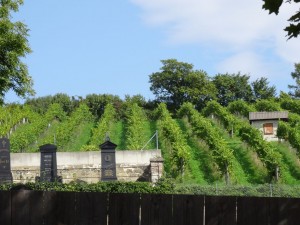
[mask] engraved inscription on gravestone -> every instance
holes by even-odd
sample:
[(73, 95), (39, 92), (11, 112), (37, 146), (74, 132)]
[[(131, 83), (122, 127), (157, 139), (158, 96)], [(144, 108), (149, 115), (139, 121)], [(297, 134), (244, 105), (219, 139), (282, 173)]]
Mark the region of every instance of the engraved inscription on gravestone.
[(116, 173), (116, 165), (115, 152), (115, 148), (118, 146), (108, 140), (107, 141), (100, 145), (101, 153), (101, 180), (104, 181), (108, 181), (117, 180)]
[(39, 181), (46, 182), (50, 182), (59, 181), (62, 179), (61, 178), (57, 176), (57, 167), (56, 154), (57, 146), (50, 144), (45, 144), (47, 145), (40, 146), (41, 157), (40, 176)]
[(9, 139), (5, 138), (0, 138), (0, 184), (7, 183), (11, 183), (12, 181), (12, 177), (10, 161), (10, 144)]
[(43, 167), (43, 176), (42, 176), (45, 180), (46, 181), (52, 181), (50, 180), (54, 177), (53, 164), (53, 158), (52, 153), (45, 153), (41, 154), (41, 160)]

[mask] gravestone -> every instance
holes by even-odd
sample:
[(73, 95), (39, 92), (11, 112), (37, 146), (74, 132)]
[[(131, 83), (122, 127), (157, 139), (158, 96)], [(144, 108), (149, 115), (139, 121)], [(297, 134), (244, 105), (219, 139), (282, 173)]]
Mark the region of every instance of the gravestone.
[(101, 153), (101, 181), (110, 181), (117, 180), (116, 173), (116, 167), (115, 150), (117, 146), (117, 145), (108, 140), (104, 142), (104, 143), (100, 145)]
[(57, 146), (55, 145), (50, 144), (47, 144), (40, 146), (41, 157), (40, 170), (40, 177), (38, 178), (37, 179), (42, 182), (48, 182), (61, 181), (61, 177), (58, 177), (57, 174), (57, 165), (56, 154)]
[(12, 177), (10, 161), (10, 144), (9, 139), (5, 138), (0, 138), (0, 184), (8, 183), (12, 183)]

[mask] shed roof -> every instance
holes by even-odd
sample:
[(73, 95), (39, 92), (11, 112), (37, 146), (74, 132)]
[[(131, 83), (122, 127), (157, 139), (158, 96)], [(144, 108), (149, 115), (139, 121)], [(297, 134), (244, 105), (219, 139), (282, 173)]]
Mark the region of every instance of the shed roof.
[(288, 119), (288, 112), (286, 111), (275, 111), (271, 112), (249, 112), (249, 120), (251, 121), (255, 120), (259, 120), (276, 119)]

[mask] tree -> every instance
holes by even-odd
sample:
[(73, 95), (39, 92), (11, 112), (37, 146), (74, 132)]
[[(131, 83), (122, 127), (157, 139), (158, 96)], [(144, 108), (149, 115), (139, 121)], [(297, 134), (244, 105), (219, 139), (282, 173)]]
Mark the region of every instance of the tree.
[(99, 119), (102, 115), (104, 113), (105, 107), (108, 103), (109, 103), (113, 104), (118, 114), (122, 107), (122, 102), (120, 98), (118, 96), (109, 94), (90, 94), (88, 95), (87, 95), (84, 101), (88, 106), (91, 112), (95, 118)]
[(217, 75), (213, 78), (213, 82), (218, 91), (217, 96), (218, 101), (222, 106), (226, 106), (231, 102), (238, 100), (243, 100), (249, 102), (253, 99), (253, 97), (251, 87), (249, 83), (249, 77), (250, 76), (238, 74), (219, 74)]
[[(300, 33), (300, 10), (297, 12), (288, 19), (289, 22), (292, 22), (284, 29), (287, 33), (288, 39), (292, 38), (292, 37), (296, 38)], [(269, 11), (269, 14), (274, 13), (278, 16), (279, 10), (283, 2), (283, 0), (262, 0), (264, 1), (263, 8), (264, 9)], [(298, 3), (300, 2), (300, 0), (288, 0), (284, 3), (289, 3), (293, 2)]]
[(300, 63), (296, 63), (294, 64), (295, 68), (295, 71), (291, 73), (292, 78), (295, 80), (296, 84), (294, 85), (288, 85), (288, 88), (292, 90), (289, 93), (289, 95), (295, 98), (300, 98)]
[(179, 62), (175, 59), (170, 59), (166, 60), (161, 60), (163, 65), (160, 72), (153, 73), (149, 76), (151, 85), (150, 90), (155, 94), (158, 101), (167, 103), (172, 109), (177, 109), (185, 102), (190, 102), (194, 104), (198, 109), (204, 106), (206, 101), (213, 99), (215, 99), (216, 93), (216, 89), (212, 83), (209, 79), (208, 75), (203, 71), (193, 70), (193, 65), (188, 63), (183, 62)]
[(274, 98), (276, 94), (276, 90), (275, 86), (269, 86), (269, 81), (268, 83), (267, 78), (262, 77), (255, 80), (255, 81), (251, 83), (253, 94), (254, 99), (255, 101), (259, 99), (265, 99)]
[(24, 98), (34, 94), (32, 87), (33, 83), (32, 79), (29, 75), (27, 67), (21, 60), (24, 57), (31, 52), (27, 39), (28, 35), (28, 30), (25, 24), (19, 21), (15, 22), (11, 22), (11, 12), (18, 12), (19, 6), (23, 4), (23, 0), (0, 0), (0, 103), (3, 103), (5, 94), (10, 90), (12, 90), (20, 97)]

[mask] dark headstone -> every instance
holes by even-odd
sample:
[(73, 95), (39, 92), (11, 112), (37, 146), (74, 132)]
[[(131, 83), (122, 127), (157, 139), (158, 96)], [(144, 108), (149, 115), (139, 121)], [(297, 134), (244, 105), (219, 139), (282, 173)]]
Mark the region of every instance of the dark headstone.
[(117, 145), (107, 140), (107, 141), (100, 145), (101, 153), (101, 180), (104, 181), (110, 181), (117, 180), (116, 173), (116, 167), (115, 150), (117, 146)]
[(40, 178), (38, 178), (39, 181), (44, 182), (50, 182), (59, 181), (62, 179), (61, 178), (57, 176), (57, 166), (56, 153), (57, 147), (56, 145), (48, 144), (39, 147), (41, 154), (40, 174)]
[(10, 161), (10, 144), (9, 139), (5, 138), (0, 138), (0, 184), (8, 183), (12, 183), (12, 177)]

